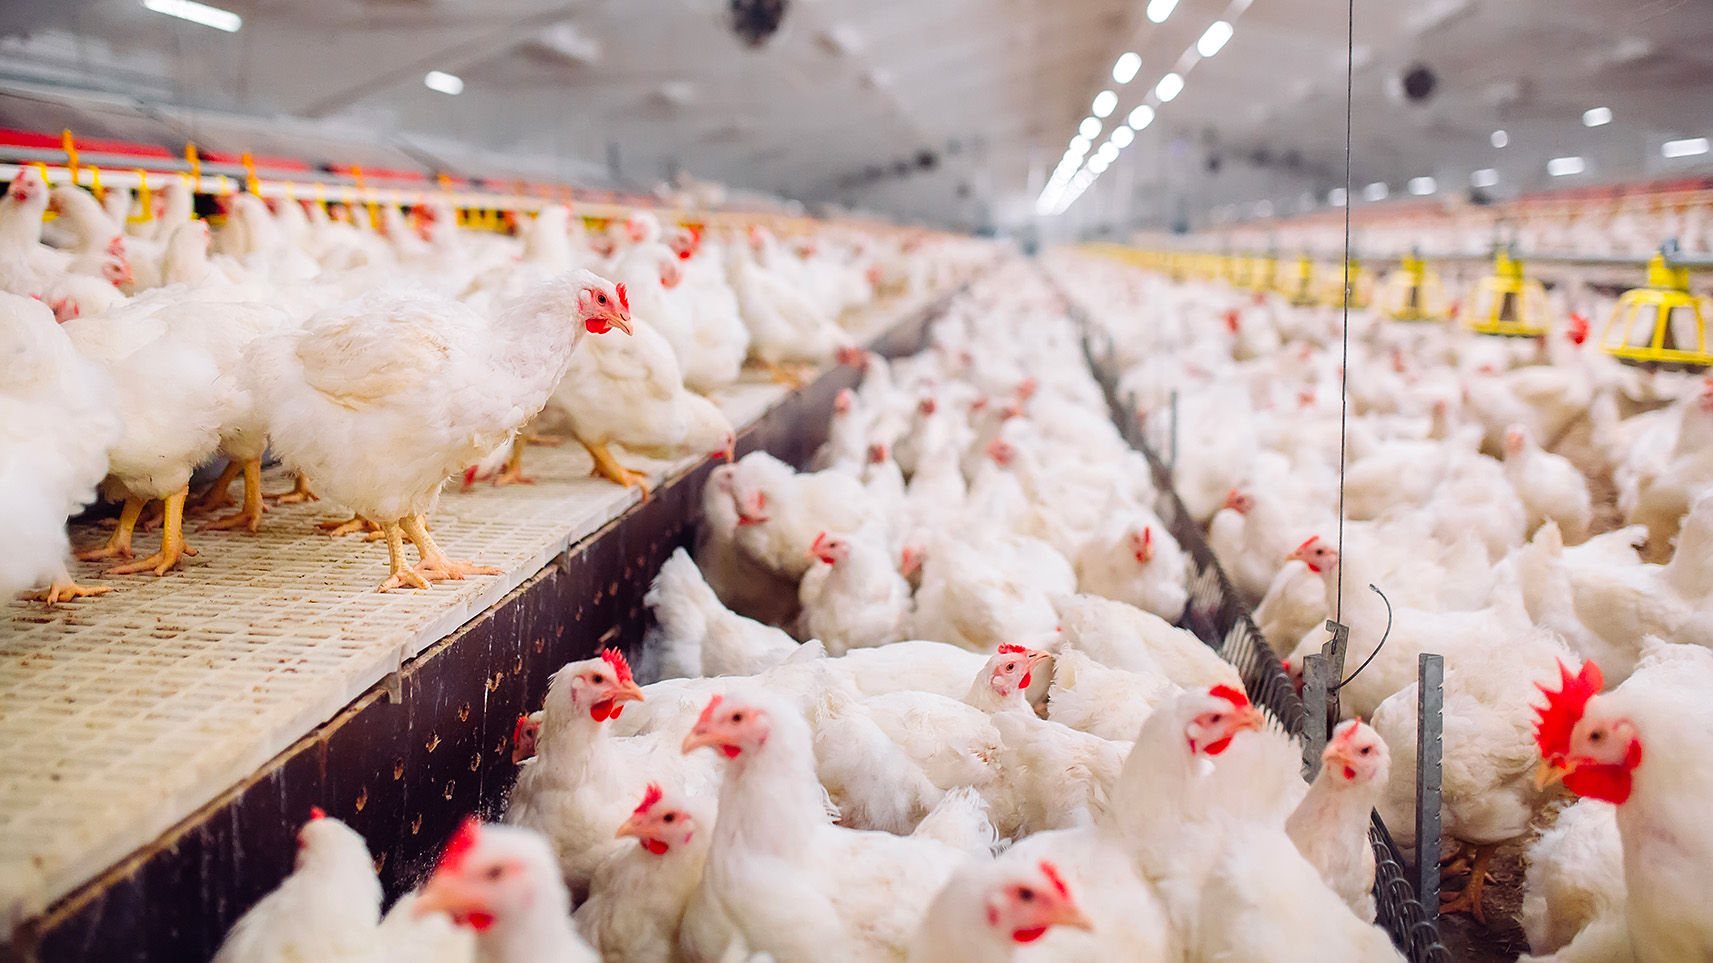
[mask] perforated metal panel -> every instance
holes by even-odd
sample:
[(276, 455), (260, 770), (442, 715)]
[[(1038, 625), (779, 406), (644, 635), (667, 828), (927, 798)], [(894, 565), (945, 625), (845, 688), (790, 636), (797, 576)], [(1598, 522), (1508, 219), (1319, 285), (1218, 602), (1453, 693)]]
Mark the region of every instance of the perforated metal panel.
[[(155, 837), (271, 758), (412, 657), (497, 601), (563, 550), (618, 515), (640, 495), (589, 476), (591, 461), (579, 445), (528, 449), (524, 468), (537, 484), (494, 488), (482, 482), (465, 494), (450, 485), (431, 521), (436, 539), (449, 554), (502, 568), (507, 574), (437, 584), (429, 591), (374, 592), (388, 572), (385, 545), (352, 536), (334, 539), (316, 530), (314, 522), (349, 516), (328, 502), (271, 507), (258, 534), (196, 531), (187, 536), (201, 553), (164, 578), (148, 574), (102, 578), (98, 563), (79, 563), (74, 575), (81, 581), (114, 586), (108, 595), (56, 606), (13, 601), (0, 605), (0, 920), (8, 929)], [(783, 388), (759, 380), (736, 385), (717, 399), (736, 425), (751, 423), (785, 396)], [(626, 465), (652, 468), (656, 479), (689, 467), (627, 456)], [(78, 524), (71, 534), (76, 546), (101, 542), (107, 531)], [(158, 544), (158, 533), (138, 532), (135, 546), (145, 555)], [(270, 492), (289, 488), (290, 479), (276, 470), (266, 479)]]

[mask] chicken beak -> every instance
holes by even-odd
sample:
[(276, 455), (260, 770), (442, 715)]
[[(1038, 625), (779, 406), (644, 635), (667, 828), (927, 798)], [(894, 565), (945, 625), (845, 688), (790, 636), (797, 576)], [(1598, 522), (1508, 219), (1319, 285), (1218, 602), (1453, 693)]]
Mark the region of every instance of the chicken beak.
[(1039, 650), (1032, 650), (1027, 657), (1029, 667), (1031, 670), (1036, 666), (1052, 657), (1051, 653)]
[(633, 813), (616, 831), (615, 838), (640, 837), (643, 825), (642, 815)]
[(1549, 760), (1541, 762), (1534, 775), (1534, 784), (1537, 791), (1542, 791), (1562, 781), (1573, 769), (1562, 760)]
[(1050, 917), (1050, 922), (1054, 925), (1090, 931), (1094, 929), (1093, 921), (1074, 903), (1066, 899)]
[(617, 328), (627, 335), (633, 335), (634, 331), (630, 318), (622, 314), (614, 313), (609, 319), (613, 327)]
[(1259, 731), (1265, 726), (1266, 718), (1263, 712), (1258, 708), (1252, 705), (1244, 708), (1240, 713), (1238, 730)]
[(616, 703), (626, 701), (645, 701), (645, 697), (640, 687), (633, 681), (627, 681), (619, 684), (609, 690), (607, 698)]
[(698, 725), (691, 730), (682, 743), (681, 752), (686, 755), (697, 749), (705, 747), (717, 747), (719, 743), (717, 734), (702, 726)]
[(466, 909), (473, 905), (473, 901), (459, 880), (444, 874), (435, 874), (419, 893), (411, 911), (415, 917), (420, 918), (436, 912), (443, 912), (457, 920)]

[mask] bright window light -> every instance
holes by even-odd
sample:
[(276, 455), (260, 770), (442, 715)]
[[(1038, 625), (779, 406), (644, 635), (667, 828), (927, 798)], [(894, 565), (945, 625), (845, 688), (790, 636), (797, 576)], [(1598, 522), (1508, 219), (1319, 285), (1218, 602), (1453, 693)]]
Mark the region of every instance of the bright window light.
[(441, 71), (429, 71), (424, 78), (424, 84), (430, 89), (450, 95), (459, 95), (464, 88), (464, 83), (460, 77)]
[(1151, 22), (1158, 24), (1165, 22), (1178, 4), (1178, 0), (1150, 0), (1146, 10), (1146, 15)]
[(1091, 141), (1101, 133), (1102, 127), (1100, 120), (1092, 117), (1088, 117), (1083, 120), (1078, 128), (1081, 135)]
[(1328, 205), (1335, 207), (1341, 207), (1345, 206), (1347, 199), (1347, 194), (1345, 189), (1341, 188), (1335, 188), (1330, 191), (1328, 197)]
[(1669, 141), (1663, 144), (1661, 150), (1662, 156), (1666, 158), (1674, 158), (1701, 155), (1709, 153), (1709, 139), (1705, 137), (1692, 138)]
[(1073, 137), (1067, 150), (1067, 154), (1073, 154), (1079, 157), (1087, 153), (1091, 146), (1091, 139), (1079, 133), (1077, 136)]
[(1426, 196), (1435, 193), (1437, 189), (1436, 180), (1430, 176), (1412, 178), (1408, 183), (1409, 192), (1413, 195), (1420, 196)]
[(1570, 156), (1550, 159), (1547, 165), (1547, 170), (1550, 176), (1563, 176), (1579, 174), (1585, 171), (1586, 163), (1584, 158), (1580, 156)]
[(1472, 187), (1485, 188), (1496, 186), (1500, 180), (1499, 172), (1495, 169), (1489, 168), (1473, 171), (1470, 179)]
[(1211, 57), (1218, 53), (1233, 35), (1234, 29), (1230, 23), (1220, 20), (1211, 24), (1197, 42), (1196, 49), (1200, 56), (1206, 58)]
[(1611, 122), (1613, 115), (1611, 109), (1606, 107), (1595, 107), (1584, 112), (1582, 119), (1584, 126), (1592, 128), (1605, 125)]
[(1112, 76), (1114, 81), (1120, 85), (1127, 84), (1136, 77), (1141, 65), (1141, 58), (1136, 52), (1126, 52), (1120, 56), (1113, 67)]
[(1094, 117), (1104, 118), (1110, 115), (1117, 105), (1117, 96), (1115, 92), (1110, 90), (1103, 90), (1094, 98), (1091, 110)]
[(228, 32), (236, 32), (241, 28), (242, 18), (236, 13), (190, 0), (142, 0), (142, 4), (146, 9)]
[(1134, 141), (1134, 132), (1127, 126), (1119, 126), (1114, 130), (1110, 136), (1110, 143), (1115, 144), (1120, 150), (1127, 147)]
[(1143, 104), (1134, 109), (1128, 117), (1128, 125), (1137, 132), (1146, 128), (1155, 118), (1155, 111), (1153, 107)]
[(1507, 131), (1501, 129), (1493, 131), (1490, 137), (1490, 142), (1493, 147), (1501, 149), (1507, 146), (1509, 140)]
[(1386, 199), (1389, 195), (1389, 188), (1384, 182), (1374, 182), (1365, 187), (1363, 193), (1364, 198), (1369, 201), (1380, 201)]
[(1183, 77), (1176, 73), (1167, 73), (1158, 83), (1155, 89), (1155, 94), (1162, 103), (1170, 102), (1183, 90), (1185, 83)]

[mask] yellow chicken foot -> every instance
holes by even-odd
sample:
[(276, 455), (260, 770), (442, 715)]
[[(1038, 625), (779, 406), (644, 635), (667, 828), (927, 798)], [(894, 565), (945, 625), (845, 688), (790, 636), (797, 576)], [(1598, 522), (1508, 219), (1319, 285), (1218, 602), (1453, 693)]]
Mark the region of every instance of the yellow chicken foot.
[(99, 548), (88, 549), (75, 553), (75, 557), (80, 560), (96, 560), (114, 558), (123, 558), (128, 559), (134, 557), (132, 542), (133, 533), (144, 506), (144, 500), (133, 496), (128, 496), (117, 524), (107, 543)]
[(103, 594), (112, 590), (110, 586), (83, 586), (73, 582), (67, 574), (54, 581), (48, 589), (25, 592), (20, 598), (45, 602), (50, 606), (62, 601)]
[(524, 436), (525, 444), (546, 447), (558, 447), (564, 443), (567, 438), (559, 435), (548, 435), (528, 434)]
[(448, 580), (460, 580), (471, 575), (502, 575), (504, 570), (491, 566), (485, 566), (466, 561), (451, 559), (441, 550), (428, 533), (424, 516), (418, 515), (401, 520), (404, 533), (416, 546), (421, 557), (421, 561), (414, 570), (431, 581)]
[(147, 502), (141, 517), (136, 526), (144, 531), (152, 531), (159, 527), (163, 521), (164, 505), (159, 503)]
[(535, 484), (534, 479), (523, 475), (521, 467), (525, 445), (521, 443), (514, 443), (511, 453), (501, 470), (495, 474), (491, 484), (496, 487), (518, 484)]
[(315, 523), (317, 528), (332, 537), (337, 537), (360, 532), (368, 533), (380, 537), (384, 537), (383, 526), (379, 525), (355, 512), (351, 518), (340, 521), (324, 521)]
[(184, 542), (182, 529), (184, 505), (188, 495), (188, 485), (168, 496), (164, 503), (164, 523), (160, 550), (150, 557), (110, 569), (106, 575), (130, 574), (152, 570), (158, 577), (178, 565), (183, 556), (196, 556), (196, 550)]
[(593, 475), (604, 478), (626, 487), (641, 487), (642, 501), (647, 502), (650, 496), (650, 489), (647, 474), (626, 468), (618, 463), (605, 444), (592, 445), (584, 441), (584, 445), (594, 461)]
[(199, 493), (191, 504), (187, 505), (187, 514), (202, 514), (236, 504), (230, 495), (229, 488), (244, 467), (241, 461), (230, 458), (217, 479), (209, 486)]
[(261, 488), (261, 464), (259, 458), (242, 462), (244, 482), (244, 497), (243, 504), (239, 511), (205, 524), (202, 530), (224, 530), (242, 527), (251, 533), (257, 532), (265, 508)]
[(774, 362), (763, 359), (758, 359), (760, 366), (768, 373), (775, 383), (786, 386), (793, 390), (800, 389), (804, 383), (804, 379), (799, 373)]
[(1487, 877), (1487, 867), (1499, 848), (1495, 845), (1478, 845), (1473, 848), (1473, 857), (1470, 862), (1468, 882), (1460, 893), (1442, 893), (1440, 913), (1469, 912), (1477, 922), (1483, 925), (1487, 924), (1482, 903), (1482, 890)]
[(389, 555), (390, 576), (376, 589), (379, 593), (402, 587), (425, 589), (431, 588), (429, 583), (406, 563), (403, 546), (403, 533), (399, 520), (383, 523), (380, 527), (387, 544)]
[(299, 471), (296, 475), (296, 479), (293, 489), (283, 493), (271, 494), (264, 497), (274, 500), (279, 504), (284, 504), (319, 501), (320, 497), (309, 487), (309, 478)]

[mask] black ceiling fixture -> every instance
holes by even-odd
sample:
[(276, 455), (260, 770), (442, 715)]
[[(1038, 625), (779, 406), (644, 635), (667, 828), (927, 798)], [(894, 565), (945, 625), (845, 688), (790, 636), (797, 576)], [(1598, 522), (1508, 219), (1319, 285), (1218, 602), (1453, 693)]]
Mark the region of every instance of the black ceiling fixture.
[(789, 0), (730, 0), (729, 6), (732, 30), (751, 48), (762, 47), (778, 30), (789, 7)]
[(923, 170), (933, 170), (938, 164), (938, 155), (932, 151), (928, 150), (922, 150), (916, 157), (916, 163), (917, 167)]
[(1399, 81), (1403, 95), (1410, 103), (1423, 103), (1430, 99), (1437, 87), (1438, 81), (1437, 74), (1427, 65), (1418, 63), (1410, 66), (1401, 76)]

